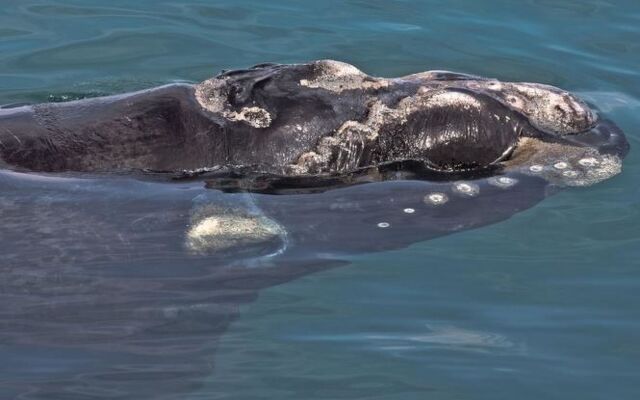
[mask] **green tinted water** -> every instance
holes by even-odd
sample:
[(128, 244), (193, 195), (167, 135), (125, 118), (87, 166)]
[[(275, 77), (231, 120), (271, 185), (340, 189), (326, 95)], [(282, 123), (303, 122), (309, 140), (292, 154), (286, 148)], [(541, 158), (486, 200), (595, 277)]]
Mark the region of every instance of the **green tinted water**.
[[(200, 81), (222, 70), (267, 62), (300, 62), (323, 57), (347, 61), (374, 75), (397, 76), (429, 69), (447, 69), (510, 80), (535, 81), (559, 86), (577, 93), (596, 105), (625, 131), (632, 146), (622, 174), (595, 187), (567, 190), (502, 223), (414, 245), (405, 250), (357, 256), (352, 265), (320, 273), (262, 291), (256, 302), (242, 306), (240, 316), (220, 339), (205, 386), (182, 392), (181, 399), (245, 398), (250, 399), (634, 399), (640, 397), (640, 261), (640, 161), (635, 150), (639, 146), (640, 79), (640, 4), (636, 1), (384, 1), (180, 1), (4, 0), (0, 12), (0, 104), (44, 101), (129, 91), (177, 81)], [(71, 366), (56, 352), (18, 370), (49, 370), (54, 378)], [(11, 388), (15, 374), (0, 373), (0, 387)], [(90, 396), (79, 390), (78, 399)]]

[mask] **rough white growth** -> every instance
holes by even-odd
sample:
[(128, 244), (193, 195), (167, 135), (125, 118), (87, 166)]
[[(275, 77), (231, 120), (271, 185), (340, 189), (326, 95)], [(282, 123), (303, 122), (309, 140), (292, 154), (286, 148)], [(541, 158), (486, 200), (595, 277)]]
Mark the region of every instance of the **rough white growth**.
[(501, 177), (492, 177), (487, 180), (490, 185), (502, 188), (508, 188), (513, 186), (517, 184), (518, 180), (514, 178), (503, 176), (499, 176)]
[[(506, 98), (510, 106), (525, 114), (533, 125), (544, 131), (562, 134), (576, 133), (592, 125), (596, 119), (595, 115), (587, 105), (575, 96), (565, 91), (551, 86), (531, 83), (504, 83), (499, 91), (512, 93)], [(490, 91), (494, 89), (489, 87)]]
[(213, 217), (209, 217), (201, 221), (195, 226), (190, 229), (188, 233), (188, 238), (196, 240), (206, 236), (210, 236), (218, 233), (223, 223), (220, 218)]
[(568, 164), (565, 162), (562, 161), (554, 163), (553, 167), (556, 169), (562, 170), (568, 168)]
[(458, 107), (467, 109), (471, 108), (480, 109), (482, 105), (476, 98), (468, 94), (454, 91), (447, 91), (445, 92), (438, 93), (428, 98), (425, 105), (428, 107), (438, 106), (439, 107)]
[(500, 82), (496, 80), (479, 78), (475, 79), (467, 79), (433, 80), (438, 74), (437, 70), (402, 77), (401, 80), (416, 80), (424, 83), (419, 92), (423, 94), (436, 90), (455, 88), (469, 89), (475, 93), (486, 93), (507, 106), (525, 115), (534, 126), (549, 133), (566, 134), (576, 133), (589, 128), (596, 121), (597, 116), (581, 99), (570, 93), (552, 86), (533, 83), (522, 83)]
[(610, 178), (620, 173), (622, 169), (622, 161), (619, 157), (611, 155), (603, 155), (598, 163), (597, 167), (589, 167), (584, 169), (581, 174), (573, 179), (566, 179), (565, 182), (568, 186), (589, 186)]
[(194, 217), (191, 225), (186, 234), (185, 242), (187, 249), (195, 253), (207, 253), (226, 250), (234, 247), (267, 242), (283, 235), (284, 229), (274, 221), (263, 216), (244, 214), (240, 211), (232, 211), (215, 208), (202, 210)]
[(534, 173), (538, 173), (543, 171), (544, 170), (544, 166), (536, 164), (529, 166), (529, 170)]
[(431, 193), (427, 195), (424, 197), (424, 201), (426, 204), (433, 205), (440, 205), (445, 204), (449, 200), (447, 195), (445, 193), (435, 192), (436, 193)]
[(599, 164), (599, 162), (596, 158), (592, 157), (587, 157), (589, 158), (583, 158), (578, 161), (579, 164), (585, 167), (593, 167)]
[(464, 196), (471, 197), (475, 196), (479, 194), (479, 186), (475, 184), (466, 182), (458, 182), (453, 185), (453, 191), (459, 194)]
[[(538, 175), (556, 185), (563, 186), (588, 186), (610, 178), (621, 172), (622, 162), (619, 157), (612, 155), (602, 155), (595, 148), (581, 147), (549, 142), (545, 142), (532, 138), (521, 138), (512, 158), (504, 163), (506, 171), (516, 171)], [(544, 169), (543, 164), (550, 167)]]
[(256, 128), (268, 128), (271, 124), (272, 118), (268, 111), (256, 106), (249, 107), (245, 107), (238, 111), (232, 110), (227, 102), (227, 78), (212, 78), (197, 85), (195, 94), (198, 102), (203, 108), (211, 112), (220, 114), (225, 118), (232, 121), (242, 121)]
[(214, 113), (220, 113), (224, 111), (227, 96), (226, 95), (226, 91), (227, 79), (223, 78), (213, 78), (196, 85), (195, 93), (198, 103), (207, 110)]
[(387, 222), (381, 222), (376, 225), (380, 228), (386, 228), (390, 227), (390, 224)]
[(226, 111), (222, 113), (227, 118), (234, 121), (243, 121), (256, 128), (266, 128), (270, 126), (272, 121), (271, 115), (265, 110), (261, 108), (253, 106), (255, 107), (246, 107), (242, 108), (240, 112), (230, 111)]
[(405, 208), (403, 211), (404, 213), (411, 214), (415, 213), (415, 209), (411, 208)]
[(339, 93), (345, 90), (368, 89), (368, 88), (375, 89), (383, 88), (389, 86), (389, 80), (381, 78), (374, 78), (367, 75), (354, 66), (346, 63), (332, 60), (321, 60), (314, 63), (320, 74), (316, 78), (311, 80), (305, 79), (300, 80), (299, 85), (312, 88), (320, 88)]

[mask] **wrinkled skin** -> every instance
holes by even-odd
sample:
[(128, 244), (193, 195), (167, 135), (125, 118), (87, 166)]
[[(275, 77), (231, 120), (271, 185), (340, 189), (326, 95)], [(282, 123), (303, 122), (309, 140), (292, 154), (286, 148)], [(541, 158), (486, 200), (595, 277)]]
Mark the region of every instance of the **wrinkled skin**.
[[(197, 391), (216, 367), (214, 355), (218, 342), (243, 305), (254, 301), (262, 289), (343, 264), (354, 254), (402, 248), (413, 243), (502, 221), (531, 207), (562, 187), (590, 185), (617, 174), (629, 145), (616, 125), (598, 116), (577, 98), (556, 88), (534, 84), (512, 84), (446, 72), (428, 72), (395, 79), (372, 78), (343, 63), (322, 61), (292, 66), (267, 65), (226, 73), (195, 86), (172, 85), (137, 93), (65, 103), (0, 109), (0, 154), (6, 169), (0, 171), (0, 251), (2, 255), (0, 295), (0, 356), (11, 369), (0, 376), (0, 398), (45, 399), (91, 398), (128, 399), (182, 399)], [(56, 358), (56, 368), (30, 369)]]
[[(463, 173), (470, 177), (525, 165), (532, 158), (543, 159), (550, 152), (542, 143), (556, 145), (556, 153), (570, 153), (562, 147), (593, 149), (588, 155), (607, 154), (622, 158), (628, 146), (624, 137), (612, 123), (598, 120), (594, 112), (578, 98), (557, 88), (538, 84), (517, 84), (446, 72), (427, 72), (394, 79), (374, 78), (347, 64), (334, 61), (319, 61), (307, 64), (285, 65), (259, 65), (247, 70), (230, 71), (197, 85), (171, 85), (136, 93), (57, 104), (43, 104), (0, 111), (0, 158), (12, 168), (48, 172), (71, 171), (109, 172), (127, 170), (146, 170), (189, 174), (216, 171), (218, 175), (285, 177), (316, 176), (314, 180), (306, 180), (306, 186), (324, 186), (326, 176), (346, 175), (366, 169), (412, 160), (395, 169), (428, 171), (432, 176)], [(528, 160), (518, 157), (525, 150), (529, 152)]]

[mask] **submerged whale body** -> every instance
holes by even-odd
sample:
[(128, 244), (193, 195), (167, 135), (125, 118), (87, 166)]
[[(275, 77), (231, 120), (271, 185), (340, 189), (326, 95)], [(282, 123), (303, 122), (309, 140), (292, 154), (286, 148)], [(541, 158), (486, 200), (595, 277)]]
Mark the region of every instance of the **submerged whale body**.
[[(629, 146), (621, 130), (569, 93), (545, 85), (504, 82), (448, 72), (427, 72), (394, 79), (370, 77), (350, 65), (329, 60), (297, 65), (261, 65), (245, 70), (227, 72), (197, 85), (171, 85), (135, 93), (70, 102), (0, 109), (0, 216), (1, 284), (0, 289), (0, 357), (13, 367), (11, 385), (0, 385), (0, 397), (29, 399), (58, 398), (175, 399), (188, 397), (209, 379), (218, 342), (243, 305), (254, 301), (260, 290), (318, 271), (346, 264), (354, 254), (402, 248), (414, 243), (502, 221), (536, 204), (561, 187), (591, 185), (619, 173)], [(61, 361), (62, 368), (28, 368), (53, 357)]]

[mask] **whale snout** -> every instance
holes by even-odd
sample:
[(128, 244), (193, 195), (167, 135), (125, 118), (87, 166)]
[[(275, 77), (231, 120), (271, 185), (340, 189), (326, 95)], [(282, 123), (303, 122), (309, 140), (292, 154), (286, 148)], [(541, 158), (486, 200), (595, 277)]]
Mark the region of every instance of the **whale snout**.
[(622, 160), (629, 152), (629, 144), (620, 128), (609, 120), (600, 120), (590, 129), (579, 133), (559, 137), (548, 134), (536, 137), (529, 136), (521, 137), (511, 158), (503, 163), (505, 172), (516, 172), (538, 176), (557, 186), (589, 186), (608, 179), (622, 172)]
[(590, 147), (596, 150), (603, 155), (617, 156), (621, 159), (627, 156), (630, 149), (630, 145), (622, 130), (613, 121), (606, 119), (599, 119), (591, 129), (572, 135), (565, 137), (568, 142), (576, 145)]

